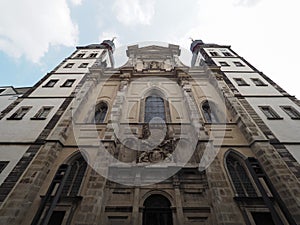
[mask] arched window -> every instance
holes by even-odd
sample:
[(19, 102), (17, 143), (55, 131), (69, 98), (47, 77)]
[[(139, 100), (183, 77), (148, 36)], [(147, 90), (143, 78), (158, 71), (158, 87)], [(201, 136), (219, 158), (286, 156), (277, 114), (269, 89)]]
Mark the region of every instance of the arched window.
[(154, 95), (147, 97), (145, 103), (145, 117), (144, 121), (147, 123), (149, 123), (154, 117), (158, 117), (165, 121), (165, 110), (164, 101), (161, 97)]
[(95, 115), (94, 120), (95, 118), (95, 123), (103, 123), (105, 119), (108, 109), (108, 107), (106, 103), (102, 102), (98, 104), (95, 108)]
[(218, 117), (217, 117), (215, 108), (214, 104), (210, 103), (207, 101), (205, 101), (202, 105), (202, 111), (205, 119), (207, 123), (217, 123), (219, 122)]
[[(87, 163), (82, 156), (81, 156), (66, 164), (62, 164), (58, 169), (50, 185), (46, 194), (43, 198), (31, 225), (38, 225), (42, 224), (53, 225), (59, 225), (63, 224), (63, 221), (71, 221), (73, 213), (76, 209), (78, 203), (81, 199), (78, 195), (79, 190), (87, 167)], [(69, 218), (65, 218), (66, 215)]]
[(257, 195), (256, 191), (251, 181), (245, 168), (244, 167), (242, 162), (240, 158), (234, 154), (230, 152), (226, 158), (226, 165), (234, 187), (239, 197), (256, 197)]
[(156, 195), (152, 195), (145, 200), (144, 204), (143, 221), (143, 225), (173, 225), (172, 217), (171, 204), (169, 200), (165, 197), (161, 195), (155, 194)]

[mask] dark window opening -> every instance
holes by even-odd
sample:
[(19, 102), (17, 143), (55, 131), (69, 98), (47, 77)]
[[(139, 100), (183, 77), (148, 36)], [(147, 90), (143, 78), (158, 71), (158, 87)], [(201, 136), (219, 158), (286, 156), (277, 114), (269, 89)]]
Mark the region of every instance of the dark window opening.
[(291, 119), (300, 119), (300, 114), (296, 109), (291, 106), (280, 106), (286, 114), (290, 116)]
[(33, 118), (30, 119), (46, 119), (51, 110), (52, 110), (53, 106), (45, 106), (41, 108), (36, 114)]
[(251, 212), (251, 214), (255, 223), (255, 225), (275, 225), (275, 224), (272, 218), (271, 213), (267, 212)]
[(240, 78), (234, 78), (235, 82), (240, 86), (249, 86), (248, 82), (247, 84), (246, 81), (244, 79)]
[(64, 68), (72, 68), (75, 63), (69, 63), (65, 65)]
[(240, 62), (232, 62), (236, 65), (234, 66), (240, 67), (244, 67), (245, 65)]
[(251, 79), (256, 86), (267, 86), (267, 84), (266, 84), (258, 78), (251, 78)]
[(47, 225), (61, 225), (63, 221), (65, 215), (65, 211), (53, 211), (53, 212)]
[(153, 95), (154, 96), (149, 96), (146, 98), (145, 105), (145, 117), (144, 119), (146, 123), (149, 123), (151, 120), (156, 118), (156, 117), (160, 118), (165, 121), (166, 120), (165, 115), (165, 110), (164, 101), (161, 97)]
[(76, 57), (78, 58), (82, 58), (86, 55), (83, 53), (79, 53), (79, 55), (78, 53)]
[(0, 161), (0, 173), (4, 170), (9, 163), (9, 161)]
[(143, 225), (173, 225), (172, 217), (171, 204), (167, 198), (161, 195), (152, 195), (146, 199), (144, 203), (143, 221)]
[(205, 101), (202, 106), (202, 110), (204, 117), (205, 121), (208, 123), (218, 123), (219, 121), (219, 119), (218, 119), (214, 105), (209, 103), (208, 101)]
[(228, 68), (229, 64), (226, 62), (222, 61), (220, 62), (219, 62), (221, 66), (227, 66)]
[(233, 56), (231, 53), (227, 52), (223, 52), (224, 57), (225, 56), (230, 56), (228, 57)]
[(107, 104), (103, 102), (102, 102), (96, 106), (95, 111), (95, 118), (94, 116), (95, 123), (102, 123), (106, 120), (105, 119), (108, 109)]
[(43, 87), (54, 87), (55, 85), (58, 81), (58, 79), (52, 79), (48, 81)]
[(89, 63), (83, 63), (77, 68), (87, 68), (88, 64)]
[(269, 106), (259, 106), (259, 107), (268, 119), (283, 119)]
[(98, 54), (96, 53), (92, 53), (88, 56), (91, 58), (96, 58)]
[(63, 84), (61, 87), (72, 87), (72, 86), (75, 81), (75, 79), (67, 79)]
[(217, 52), (213, 51), (210, 52), (211, 56), (219, 56), (219, 54)]
[(18, 109), (15, 113), (11, 115), (12, 116), (6, 119), (13, 120), (21, 120), (27, 113), (31, 108), (31, 106), (22, 106), (22, 107)]

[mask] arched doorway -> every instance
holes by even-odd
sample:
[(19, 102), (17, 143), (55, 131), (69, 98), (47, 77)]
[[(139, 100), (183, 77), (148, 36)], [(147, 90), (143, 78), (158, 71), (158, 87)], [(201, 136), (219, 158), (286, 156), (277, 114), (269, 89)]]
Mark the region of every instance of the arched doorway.
[(172, 217), (171, 204), (169, 200), (165, 197), (161, 195), (155, 194), (156, 195), (152, 195), (145, 200), (144, 204), (143, 221), (143, 225), (173, 225)]

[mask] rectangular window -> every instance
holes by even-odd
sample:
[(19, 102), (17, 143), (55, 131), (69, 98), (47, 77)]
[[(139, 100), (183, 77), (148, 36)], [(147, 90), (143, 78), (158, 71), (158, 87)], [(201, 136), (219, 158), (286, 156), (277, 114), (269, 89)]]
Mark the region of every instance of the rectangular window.
[(89, 56), (89, 58), (96, 58), (98, 54), (96, 53), (91, 53)]
[(221, 66), (228, 66), (230, 65), (226, 62), (223, 61), (219, 62)]
[(0, 94), (6, 90), (7, 89), (0, 89)]
[(241, 86), (249, 86), (248, 82), (247, 84), (246, 81), (244, 79), (240, 78), (233, 78), (238, 85)]
[(209, 52), (211, 56), (219, 56), (219, 54), (218, 53), (214, 51), (211, 51)]
[(84, 53), (80, 53), (76, 55), (76, 58), (82, 58), (86, 55)]
[(234, 66), (240, 67), (244, 67), (246, 65), (244, 65), (240, 62), (232, 62), (236, 65)]
[(251, 78), (251, 79), (256, 86), (269, 86), (266, 84), (258, 78)]
[(87, 68), (88, 64), (89, 63), (83, 63), (77, 68)]
[(284, 119), (282, 118), (269, 106), (259, 106), (259, 107), (268, 119)]
[(55, 85), (58, 81), (58, 79), (52, 79), (48, 81), (43, 87), (54, 87)]
[(48, 225), (61, 225), (63, 222), (65, 215), (66, 212), (64, 211), (53, 211), (53, 212), (48, 223)]
[(64, 68), (72, 68), (75, 63), (69, 63), (65, 65)]
[(275, 223), (274, 223), (270, 212), (251, 212), (252, 217), (255, 223), (255, 225), (275, 225)]
[(230, 56), (228, 57), (233, 56), (231, 53), (227, 52), (223, 52), (224, 57), (225, 56)]
[(280, 106), (283, 110), (285, 113), (289, 115), (291, 119), (300, 119), (300, 114), (296, 109), (291, 106)]
[(25, 115), (32, 107), (30, 106), (22, 106), (22, 107), (18, 109), (15, 113), (11, 115), (12, 116), (6, 119), (13, 120), (21, 120)]
[(2, 172), (9, 163), (9, 161), (0, 161), (0, 174)]
[(63, 84), (63, 85), (60, 86), (62, 87), (72, 87), (72, 86), (76, 79), (67, 79)]
[(37, 120), (42, 120), (46, 119), (51, 110), (52, 110), (53, 106), (43, 106), (35, 115), (35, 116), (30, 119)]

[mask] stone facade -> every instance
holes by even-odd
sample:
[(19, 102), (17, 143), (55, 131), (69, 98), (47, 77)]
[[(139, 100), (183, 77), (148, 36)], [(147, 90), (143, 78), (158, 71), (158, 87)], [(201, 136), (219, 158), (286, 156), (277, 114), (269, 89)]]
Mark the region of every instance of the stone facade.
[[(148, 225), (152, 224), (167, 225), (237, 225), (300, 224), (300, 193), (298, 152), (288, 150), (300, 143), (283, 141), (273, 120), (269, 123), (257, 109), (263, 106), (255, 104), (254, 98), (288, 98), (294, 111), (300, 110), (297, 101), (286, 94), (277, 85), (232, 51), (230, 47), (204, 43), (200, 40), (192, 42), (191, 51), (193, 55), (191, 68), (179, 60), (182, 49), (176, 45), (161, 46), (153, 45), (142, 47), (137, 45), (129, 46), (126, 52), (128, 59), (124, 66), (114, 68), (114, 43), (110, 41), (78, 48), (74, 53), (23, 95), (2, 110), (0, 120), (2, 130), (14, 134), (10, 139), (0, 138), (1, 170), (2, 182), (0, 188), (0, 224), (21, 225)], [(248, 82), (260, 79), (266, 84), (248, 90), (242, 83), (242, 77)], [(31, 134), (17, 132), (20, 126), (27, 129)], [(298, 120), (290, 132), (299, 128)], [(11, 158), (19, 159), (13, 165)], [(8, 151), (16, 154), (10, 157)]]

